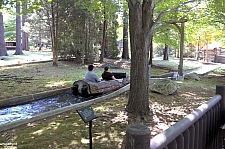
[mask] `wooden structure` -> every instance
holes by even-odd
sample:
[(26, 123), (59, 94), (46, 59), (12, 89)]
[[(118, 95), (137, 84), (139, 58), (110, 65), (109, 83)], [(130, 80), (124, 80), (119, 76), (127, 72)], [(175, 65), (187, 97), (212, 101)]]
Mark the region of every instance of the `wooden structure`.
[(210, 45), (209, 43), (209, 45), (202, 48), (198, 53), (198, 59), (202, 59), (205, 61), (203, 62), (208, 62), (221, 63), (225, 64), (225, 48), (219, 47), (214, 46), (216, 45)]
[(6, 46), (7, 50), (15, 50), (16, 48), (16, 41), (6, 41), (5, 44), (6, 42)]
[(212, 48), (214, 49), (205, 49), (201, 50), (203, 54), (203, 58), (204, 62), (214, 62), (215, 61), (215, 57), (217, 54), (217, 48)]
[(215, 61), (213, 62), (217, 63), (221, 63), (225, 64), (225, 48), (221, 48), (217, 50), (217, 53), (215, 57)]

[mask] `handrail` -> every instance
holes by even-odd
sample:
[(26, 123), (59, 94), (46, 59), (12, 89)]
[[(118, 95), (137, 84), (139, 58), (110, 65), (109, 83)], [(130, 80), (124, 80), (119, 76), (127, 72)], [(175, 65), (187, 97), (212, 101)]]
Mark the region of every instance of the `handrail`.
[(150, 143), (151, 149), (159, 149), (164, 147), (177, 137), (192, 125), (208, 111), (222, 99), (222, 96), (220, 95), (215, 95), (214, 97), (204, 104), (203, 104), (197, 108), (194, 112), (188, 115), (174, 125), (169, 128), (163, 132), (157, 135), (151, 139), (151, 145)]

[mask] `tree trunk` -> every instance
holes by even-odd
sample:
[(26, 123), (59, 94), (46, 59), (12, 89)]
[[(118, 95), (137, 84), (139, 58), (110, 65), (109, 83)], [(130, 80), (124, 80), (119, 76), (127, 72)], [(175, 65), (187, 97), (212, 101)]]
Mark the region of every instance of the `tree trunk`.
[(103, 33), (102, 44), (101, 53), (100, 62), (103, 62), (104, 58), (105, 51), (106, 39), (106, 22), (105, 17), (105, 13), (104, 11), (104, 16), (103, 29)]
[(168, 53), (169, 47), (166, 43), (165, 45), (165, 48), (163, 52), (164, 56), (163, 55), (163, 60), (168, 60)]
[(200, 35), (198, 38), (198, 42), (197, 55), (197, 60), (200, 60), (200, 52), (199, 54), (200, 48)]
[(141, 5), (139, 1), (135, 1), (135, 2), (132, 0), (128, 1), (129, 11), (130, 36), (131, 50), (131, 74), (130, 93), (128, 103), (126, 109), (129, 113), (133, 113), (134, 115), (141, 116), (149, 115), (149, 96), (148, 92), (149, 92), (148, 63), (149, 53), (150, 40), (149, 40), (152, 35), (152, 26), (153, 22), (151, 16), (152, 11), (152, 7), (150, 2), (146, 2), (142, 4)]
[(175, 48), (175, 52), (174, 57), (177, 57), (177, 50)]
[(131, 59), (129, 58), (128, 43), (128, 16), (126, 10), (124, 10), (123, 23), (123, 48), (122, 55), (122, 59)]
[(51, 35), (52, 39), (52, 43), (53, 59), (53, 66), (58, 66), (58, 10), (57, 12), (58, 6), (58, 0), (55, 4), (52, 0), (51, 6), (52, 16), (52, 20), (51, 31), (52, 37)]
[(181, 23), (180, 34), (180, 60), (179, 69), (179, 73), (178, 71), (179, 76), (183, 76), (183, 57), (184, 43), (184, 23)]
[[(28, 35), (26, 31), (24, 29), (22, 32), (22, 50), (24, 50), (28, 51)], [(26, 15), (23, 15), (22, 18), (22, 25), (24, 28), (26, 20)], [(26, 3), (24, 3), (22, 4), (23, 8), (23, 11), (26, 11), (27, 10), (27, 6)]]
[(0, 56), (8, 56), (7, 52), (6, 45), (4, 37), (4, 29), (3, 20), (3, 16), (1, 12), (0, 13)]
[[(154, 37), (151, 37), (150, 42), (150, 48), (149, 46), (150, 50), (149, 49), (150, 52), (149, 65), (152, 65), (153, 53), (154, 55), (153, 50), (153, 45), (152, 41), (153, 39), (152, 38)], [(150, 75), (151, 75), (151, 74), (150, 73)]]
[(16, 4), (16, 53), (15, 51), (14, 55), (21, 55), (23, 54), (21, 46), (21, 23), (20, 8), (20, 2), (17, 1)]
[[(85, 48), (85, 44), (86, 46), (85, 40), (86, 42), (85, 38), (86, 40), (86, 34), (87, 33), (83, 34), (82, 41), (82, 64), (84, 64)], [(82, 18), (82, 21), (83, 31), (86, 31), (85, 24), (86, 20), (85, 22), (85, 18)]]

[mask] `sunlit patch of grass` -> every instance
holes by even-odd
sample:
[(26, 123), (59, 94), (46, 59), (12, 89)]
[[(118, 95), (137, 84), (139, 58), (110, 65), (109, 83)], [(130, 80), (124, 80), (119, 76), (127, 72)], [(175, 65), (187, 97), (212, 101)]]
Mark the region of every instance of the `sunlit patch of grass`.
[[(153, 64), (154, 66), (158, 66), (169, 69), (170, 70), (175, 70), (173, 71), (177, 70), (176, 71), (178, 70), (179, 60), (176, 59), (178, 58), (174, 58), (170, 57), (169, 60), (155, 59), (153, 59)], [(183, 69), (185, 70), (186, 69), (191, 69), (197, 67), (195, 66), (199, 64), (192, 62), (194, 61), (190, 62), (184, 60), (183, 64), (184, 63)]]
[(98, 111), (106, 110), (106, 107), (100, 106), (98, 107), (97, 107), (93, 110)]
[(45, 87), (60, 87), (65, 86), (66, 82), (67, 81), (61, 81), (57, 82), (55, 81), (53, 82), (49, 82), (49, 84), (46, 84)]

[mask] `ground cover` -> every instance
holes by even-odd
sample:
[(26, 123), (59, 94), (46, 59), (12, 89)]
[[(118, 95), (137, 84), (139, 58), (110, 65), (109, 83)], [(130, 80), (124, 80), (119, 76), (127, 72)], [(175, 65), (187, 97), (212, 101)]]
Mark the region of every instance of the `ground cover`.
[[(75, 108), (74, 110), (49, 118), (38, 121), (7, 131), (1, 133), (0, 142), (9, 142), (16, 143), (18, 148), (38, 148), (65, 148), (63, 149), (71, 148), (78, 149), (89, 148), (88, 123), (84, 123), (77, 113)], [(224, 84), (223, 80), (225, 80), (225, 73), (223, 69), (218, 69), (218, 70), (202, 77), (200, 81), (191, 80), (187, 80), (180, 82), (176, 82), (178, 86), (177, 94), (166, 96), (149, 91), (149, 100), (151, 111), (151, 115), (152, 119), (143, 123), (151, 129), (151, 135), (154, 136), (175, 123), (186, 115), (190, 113), (200, 105), (215, 95), (215, 88), (217, 84)], [(10, 97), (17, 96), (53, 89), (69, 86), (77, 79), (82, 79), (87, 66), (78, 65), (71, 62), (60, 62), (58, 67), (52, 67), (52, 63), (46, 63), (23, 65), (14, 67), (6, 68), (0, 70), (0, 76), (11, 76), (12, 79), (1, 80), (0, 99), (5, 99)], [(93, 121), (93, 148), (106, 149), (124, 148), (125, 134), (128, 122), (133, 119), (128, 119), (128, 115), (125, 110), (126, 105), (128, 100), (129, 92), (126, 92), (112, 99), (92, 105), (98, 116), (96, 120)], [(116, 68), (112, 71), (125, 71), (129, 76), (129, 61), (115, 63), (115, 61), (106, 61)], [(152, 68), (152, 75), (162, 74), (167, 72), (170, 70)], [(102, 64), (96, 64), (95, 72), (100, 75), (103, 70)], [(178, 65), (173, 63), (174, 67), (168, 69), (172, 70)], [(161, 61), (157, 61), (159, 64)]]

